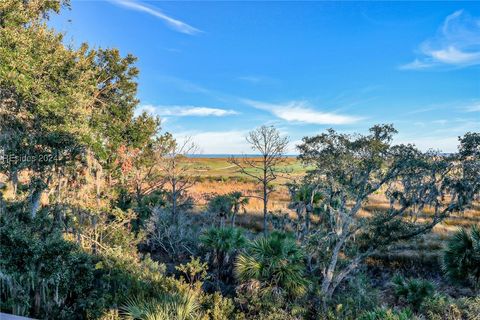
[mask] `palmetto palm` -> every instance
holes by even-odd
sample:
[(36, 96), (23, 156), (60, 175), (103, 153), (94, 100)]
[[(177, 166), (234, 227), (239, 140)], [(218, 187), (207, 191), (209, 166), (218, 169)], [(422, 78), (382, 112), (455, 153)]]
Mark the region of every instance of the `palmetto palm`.
[(288, 294), (297, 296), (305, 293), (308, 282), (304, 276), (304, 257), (303, 253), (292, 237), (282, 233), (274, 232), (270, 236), (257, 239), (252, 242), (247, 248), (246, 252), (238, 256), (235, 266), (235, 272), (238, 279), (243, 282), (253, 280), (259, 281), (268, 287), (285, 290)]
[(193, 292), (182, 293), (184, 294), (167, 295), (154, 299), (149, 299), (135, 298), (128, 300), (126, 304), (121, 309), (122, 312), (128, 320), (191, 320), (199, 318), (200, 314), (199, 313), (200, 306), (197, 300), (196, 294)]
[(454, 235), (449, 241), (445, 250), (443, 260), (443, 269), (447, 276), (454, 280), (467, 280), (472, 279), (476, 288), (478, 287), (480, 279), (480, 227), (474, 225), (469, 232), (463, 228)]
[(205, 231), (200, 237), (200, 241), (203, 247), (211, 253), (211, 259), (210, 257), (211, 264), (215, 266), (217, 270), (217, 278), (219, 278), (222, 270), (228, 273), (228, 270), (224, 270), (224, 268), (231, 256), (235, 254), (237, 250), (244, 247), (246, 240), (241, 230), (236, 228), (217, 228), (213, 227)]
[(245, 208), (249, 201), (249, 199), (243, 196), (242, 192), (232, 192), (228, 194), (231, 200), (233, 206), (233, 210), (231, 220), (231, 226), (235, 228), (235, 219), (241, 208), (245, 212)]
[(215, 214), (220, 217), (220, 226), (222, 227), (224, 226), (224, 222), (227, 216), (231, 214), (233, 207), (233, 203), (232, 198), (228, 195), (218, 195), (209, 200), (208, 209), (210, 212)]
[(309, 233), (311, 216), (314, 212), (320, 202), (321, 198), (321, 194), (317, 191), (315, 186), (311, 185), (305, 185), (299, 186), (295, 184), (289, 185), (289, 189), (291, 196), (290, 208), (294, 209), (297, 215), (298, 221), (303, 223), (302, 231), (302, 235), (304, 236)]

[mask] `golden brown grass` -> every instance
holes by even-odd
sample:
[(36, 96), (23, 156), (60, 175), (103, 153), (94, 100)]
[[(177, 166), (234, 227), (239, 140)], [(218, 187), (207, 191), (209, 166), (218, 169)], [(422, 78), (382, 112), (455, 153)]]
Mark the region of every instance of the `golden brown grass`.
[[(437, 226), (430, 233), (409, 242), (400, 244), (391, 248), (387, 254), (376, 257), (395, 263), (437, 263), (446, 240), (461, 227), (467, 227), (480, 223), (480, 203), (476, 203), (472, 208), (460, 214), (453, 215)], [(225, 194), (235, 191), (240, 191), (246, 195), (258, 195), (258, 186), (254, 183), (245, 179), (238, 179), (239, 175), (235, 173), (234, 168), (225, 166), (225, 159), (201, 159), (200, 163), (205, 168), (202, 175), (204, 179), (191, 188), (190, 193), (194, 198), (198, 206), (198, 212), (203, 210), (209, 197), (213, 194)], [(247, 214), (240, 215), (237, 219), (238, 225), (256, 231), (260, 231), (262, 227), (262, 214), (263, 204), (261, 200), (256, 198), (251, 198), (247, 208)], [(294, 212), (288, 208), (289, 200), (289, 194), (287, 189), (283, 184), (285, 180), (276, 183), (276, 190), (271, 196), (269, 204), (269, 211), (287, 213), (294, 218)], [(386, 210), (389, 206), (387, 199), (381, 194), (373, 194), (367, 204), (360, 213), (361, 216), (369, 216), (371, 212)], [(298, 177), (302, 175), (296, 163), (295, 168), (293, 176)], [(432, 213), (428, 208), (423, 214), (428, 215)], [(206, 169), (214, 167), (212, 171)], [(420, 217), (420, 221), (425, 218)]]

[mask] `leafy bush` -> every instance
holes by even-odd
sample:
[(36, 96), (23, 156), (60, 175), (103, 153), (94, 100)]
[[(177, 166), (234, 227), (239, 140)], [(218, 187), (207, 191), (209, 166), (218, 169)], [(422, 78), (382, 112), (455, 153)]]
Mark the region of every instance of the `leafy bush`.
[(181, 272), (189, 284), (194, 284), (198, 282), (203, 281), (207, 276), (207, 264), (200, 261), (200, 258), (196, 258), (192, 256), (190, 262), (175, 267), (176, 270)]
[(392, 282), (394, 289), (395, 294), (397, 298), (403, 299), (416, 310), (418, 310), (423, 301), (427, 298), (433, 296), (435, 289), (434, 284), (427, 280), (421, 279), (404, 279), (401, 275), (397, 275), (393, 278)]
[(241, 193), (237, 191), (224, 195), (217, 195), (211, 198), (208, 203), (207, 207), (209, 212), (214, 214), (220, 218), (220, 226), (224, 227), (226, 218), (230, 217), (232, 227), (235, 227), (235, 219), (237, 215), (241, 209), (245, 212), (245, 207), (250, 200)]
[(231, 228), (214, 228), (207, 229), (199, 238), (203, 248), (207, 251), (207, 258), (212, 266), (216, 269), (217, 279), (224, 278), (232, 273), (232, 267), (228, 265), (229, 261), (236, 253), (240, 249), (244, 247), (246, 240), (241, 229)]
[(6, 215), (0, 215), (0, 282), (1, 310), (15, 314), (43, 318), (56, 319), (63, 318), (74, 319), (87, 318), (87, 315), (98, 315), (103, 305), (103, 287), (97, 287), (97, 279), (102, 275), (95, 267), (98, 259), (82, 252), (78, 246), (63, 239), (60, 227), (45, 211), (40, 213), (32, 220), (22, 212), (10, 212)]
[(215, 196), (209, 200), (208, 205), (208, 211), (214, 214), (220, 218), (220, 226), (224, 228), (225, 220), (229, 215), (231, 215), (233, 207), (233, 203), (231, 197), (227, 195), (217, 195)]
[(369, 310), (375, 309), (378, 305), (379, 300), (378, 291), (372, 287), (368, 278), (365, 274), (360, 273), (349, 279), (346, 285), (338, 291), (334, 298), (329, 304), (335, 307), (330, 311), (335, 318), (348, 319), (356, 319), (357, 315)]
[(452, 299), (443, 295), (438, 295), (427, 299), (422, 303), (421, 310), (422, 314), (429, 320), (461, 320), (465, 319), (470, 320), (478, 320), (480, 317), (480, 297), (470, 298)]
[(128, 319), (135, 320), (179, 320), (198, 319), (200, 312), (200, 307), (196, 294), (192, 292), (185, 293), (167, 294), (153, 299), (135, 298), (129, 299), (121, 309)]
[(470, 281), (477, 287), (480, 281), (480, 227), (474, 226), (469, 231), (463, 228), (456, 233), (448, 242), (447, 247), (444, 252), (443, 261), (443, 269), (446, 275), (452, 280), (465, 282)]
[(443, 295), (436, 295), (436, 296), (425, 299), (422, 304), (420, 310), (425, 315), (428, 320), (462, 320), (462, 312), (458, 305), (448, 297)]
[(412, 311), (408, 309), (406, 309), (399, 311), (392, 310), (392, 309), (379, 308), (375, 310), (364, 314), (360, 317), (357, 319), (362, 320), (409, 320), (414, 319), (414, 315)]
[(293, 296), (301, 296), (306, 292), (308, 281), (304, 275), (305, 266), (303, 252), (292, 237), (284, 233), (274, 232), (269, 236), (260, 238), (253, 241), (247, 246), (246, 252), (239, 255), (235, 265), (235, 270), (237, 278), (242, 282), (247, 282), (252, 280), (256, 280), (275, 291), (282, 290)]
[(209, 319), (214, 320), (228, 320), (232, 319), (235, 314), (235, 307), (233, 302), (230, 298), (223, 297), (220, 293), (216, 292), (210, 295), (202, 295), (202, 308), (205, 310), (204, 317), (205, 320)]

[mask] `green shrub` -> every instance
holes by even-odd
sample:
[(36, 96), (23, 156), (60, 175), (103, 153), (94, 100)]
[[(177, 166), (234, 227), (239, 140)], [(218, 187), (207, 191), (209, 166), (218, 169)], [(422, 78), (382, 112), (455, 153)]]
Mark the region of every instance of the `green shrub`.
[(444, 252), (443, 261), (443, 269), (446, 275), (451, 279), (456, 281), (471, 282), (476, 289), (480, 282), (480, 227), (473, 226), (470, 231), (463, 228), (456, 233), (448, 242), (447, 246)]
[(404, 279), (401, 275), (396, 275), (392, 280), (394, 290), (396, 297), (405, 300), (405, 302), (412, 306), (414, 310), (418, 310), (423, 301), (427, 298), (432, 296), (435, 291), (435, 287), (433, 283), (427, 280), (421, 279)]
[(358, 318), (358, 320), (410, 320), (414, 319), (414, 315), (412, 311), (408, 309), (397, 311), (391, 309), (380, 308), (376, 309), (376, 310), (364, 313), (363, 315)]
[(242, 282), (247, 282), (253, 280), (258, 280), (263, 286), (270, 287), (273, 291), (283, 290), (293, 296), (302, 296), (306, 292), (308, 281), (304, 275), (305, 268), (303, 252), (296, 243), (294, 238), (286, 234), (275, 232), (267, 237), (262, 237), (251, 242), (246, 248), (246, 252), (239, 255), (235, 264), (235, 272), (238, 279)]
[(427, 299), (421, 304), (421, 312), (427, 320), (461, 320), (465, 319), (470, 320), (480, 320), (480, 297), (470, 298), (452, 299), (443, 295), (438, 295)]
[(84, 252), (75, 244), (64, 240), (61, 231), (61, 226), (44, 210), (33, 219), (29, 218), (24, 212), (9, 211), (7, 215), (0, 215), (0, 241), (1, 245), (0, 256), (0, 309), (13, 314), (52, 319), (80, 319), (100, 315), (105, 300), (104, 296), (105, 292), (103, 287), (98, 285), (98, 279), (102, 277), (102, 272), (94, 268), (100, 259)]
[(214, 294), (208, 295), (203, 295), (202, 307), (205, 311), (204, 318), (212, 320), (228, 320), (232, 319), (235, 314), (235, 307), (233, 302), (230, 298), (223, 297), (220, 293), (216, 292)]
[(214, 214), (220, 218), (220, 227), (224, 227), (226, 218), (231, 215), (233, 207), (233, 203), (232, 198), (228, 195), (216, 195), (210, 199), (208, 203), (207, 208), (209, 212)]
[(122, 313), (126, 316), (127, 319), (136, 320), (190, 320), (198, 319), (201, 314), (197, 295), (193, 292), (179, 293), (168, 294), (152, 299), (147, 299), (140, 297), (129, 299), (121, 308)]
[(207, 253), (207, 257), (212, 267), (214, 267), (216, 271), (217, 280), (221, 278), (228, 280), (232, 273), (233, 265), (228, 263), (234, 258), (238, 250), (244, 247), (246, 243), (246, 240), (241, 229), (227, 227), (217, 228), (213, 227), (213, 228), (208, 229), (201, 235), (199, 239), (202, 246)]
[(192, 256), (190, 262), (176, 266), (175, 269), (183, 274), (184, 279), (189, 283), (193, 285), (198, 282), (203, 282), (207, 277), (207, 263), (201, 263), (200, 258), (196, 258)]
[(365, 274), (360, 273), (349, 279), (346, 285), (338, 290), (333, 299), (329, 304), (332, 306), (330, 312), (335, 318), (346, 319), (356, 319), (357, 315), (363, 312), (375, 309), (378, 305), (379, 301), (378, 291), (372, 287), (368, 278)]
[(458, 305), (448, 297), (443, 295), (434, 295), (436, 296), (425, 299), (422, 304), (420, 309), (422, 314), (429, 320), (462, 320), (462, 312)]

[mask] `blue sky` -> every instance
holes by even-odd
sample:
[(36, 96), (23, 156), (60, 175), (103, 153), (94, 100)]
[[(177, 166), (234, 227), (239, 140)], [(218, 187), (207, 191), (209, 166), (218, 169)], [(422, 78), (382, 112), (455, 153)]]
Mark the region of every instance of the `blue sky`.
[(291, 152), (302, 137), (319, 133), (330, 127), (345, 133), (364, 132), (375, 123), (393, 123), (399, 131), (395, 142), (401, 143), (412, 142), (422, 149), (433, 148), (448, 152), (456, 149), (457, 137), (468, 131), (480, 131), (480, 2), (317, 2), (171, 2), (126, 0), (78, 1), (72, 0), (72, 9), (53, 17), (50, 24), (58, 30), (66, 33), (66, 42), (76, 44), (87, 42), (96, 47), (118, 47), (123, 54), (131, 53), (138, 57), (140, 109), (155, 113), (163, 119), (163, 130), (171, 132), (181, 139), (190, 135), (205, 153), (250, 153), (244, 137), (247, 132), (263, 124), (273, 124), (292, 140)]

